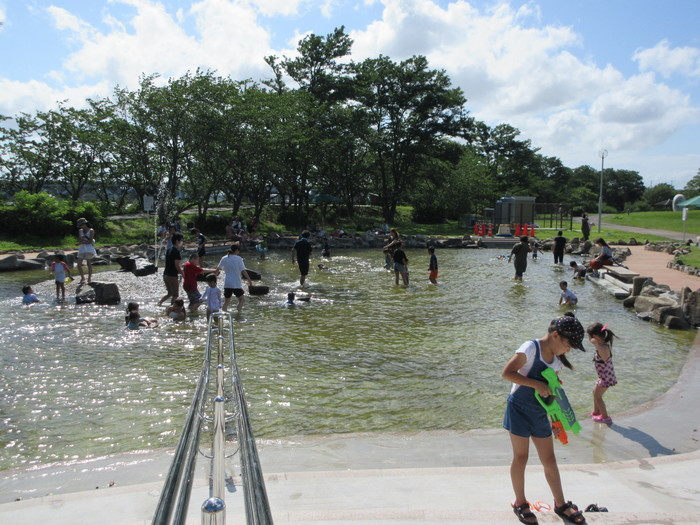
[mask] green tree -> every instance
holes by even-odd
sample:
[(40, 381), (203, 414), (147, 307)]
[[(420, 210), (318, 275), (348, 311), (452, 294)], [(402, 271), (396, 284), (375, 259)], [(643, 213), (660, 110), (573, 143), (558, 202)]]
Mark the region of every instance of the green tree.
[[(673, 186), (667, 183), (661, 183), (645, 189), (643, 196), (644, 201), (651, 207), (656, 206), (659, 202), (663, 202), (673, 198), (678, 192)], [(666, 207), (670, 209), (670, 204)]]
[(39, 193), (47, 188), (53, 181), (58, 170), (59, 161), (59, 144), (55, 114), (48, 112), (37, 112), (34, 116), (24, 113), (15, 118), (15, 126), (3, 129), (3, 177), (6, 190), (13, 193), (17, 191), (25, 190), (32, 194)]
[(341, 26), (325, 37), (312, 34), (301, 40), (297, 49), (299, 56), (293, 59), (270, 57), (266, 59), (276, 77), (268, 83), (278, 94), (286, 90), (282, 78), (284, 72), (298, 84), (301, 96), (295, 99), (300, 126), (286, 122), (285, 127), (291, 132), (285, 145), (286, 157), (285, 165), (279, 174), (278, 187), (288, 195), (293, 206), (298, 209), (303, 208), (308, 215), (311, 189), (342, 194), (343, 199), (351, 214), (354, 195), (347, 195), (340, 191), (343, 187), (357, 186), (356, 181), (347, 179), (357, 175), (361, 170), (350, 162), (362, 159), (356, 153), (357, 140), (355, 134), (357, 119), (347, 113), (345, 104), (350, 96), (354, 82), (351, 77), (352, 64), (340, 61), (350, 53), (352, 41)]
[(638, 201), (643, 196), (645, 189), (642, 178), (638, 172), (630, 170), (620, 170), (606, 169), (604, 172), (604, 185), (603, 198), (604, 204), (614, 207), (618, 211), (624, 210), (627, 203), (632, 203)]
[(450, 87), (451, 81), (444, 71), (430, 70), (426, 58), (418, 55), (400, 63), (396, 63), (382, 56), (376, 59), (367, 59), (356, 66), (356, 102), (367, 117), (368, 131), (364, 138), (373, 157), (372, 162), (373, 183), (377, 193), (381, 196), (384, 219), (390, 223), (394, 220), (397, 205), (404, 198), (444, 137), (465, 137), (472, 122), (464, 108), (465, 99), (460, 89)]
[(684, 194), (686, 198), (690, 198), (700, 194), (700, 169), (698, 169), (698, 173), (692, 178), (688, 182), (684, 188)]

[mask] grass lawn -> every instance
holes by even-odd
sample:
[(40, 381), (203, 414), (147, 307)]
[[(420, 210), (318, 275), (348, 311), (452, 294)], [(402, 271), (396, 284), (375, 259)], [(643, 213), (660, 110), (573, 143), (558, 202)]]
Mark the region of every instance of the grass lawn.
[[(153, 242), (154, 226), (153, 218), (122, 218), (108, 221), (106, 231), (97, 232), (96, 240), (98, 246), (105, 245), (136, 244), (144, 242)], [(461, 236), (472, 231), (467, 231), (456, 221), (447, 221), (441, 224), (421, 224), (412, 222), (411, 217), (412, 207), (402, 206), (397, 209), (396, 221), (391, 226), (396, 227), (404, 235), (447, 236)], [(342, 229), (352, 234), (356, 232), (362, 233), (371, 227), (378, 227), (384, 223), (378, 207), (363, 206), (356, 209), (356, 216), (351, 219), (330, 214), (326, 220), (317, 222), (317, 228), (327, 230)], [(682, 225), (679, 212), (641, 212), (628, 215), (622, 214), (606, 218), (606, 222), (612, 222), (640, 227), (682, 231)], [(41, 239), (29, 235), (22, 238), (0, 239), (0, 251), (76, 249), (76, 239), (73, 235), (52, 239)], [(661, 236), (635, 234), (611, 228), (604, 228), (599, 235), (595, 226), (591, 234), (591, 240), (600, 236), (610, 243), (616, 243), (621, 240), (627, 242), (632, 236), (640, 242), (670, 240)], [(276, 222), (277, 211), (271, 209), (262, 214), (259, 231), (263, 233), (274, 232), (288, 232), (296, 234), (301, 233), (302, 227), (286, 227)], [(686, 232), (700, 232), (700, 210), (690, 210)], [(556, 236), (556, 230), (547, 230), (539, 229), (536, 236), (542, 240)], [(211, 239), (224, 238), (224, 232), (204, 230), (204, 234)], [(185, 224), (196, 219), (194, 214), (184, 213), (181, 217), (181, 223)], [(566, 238), (580, 237), (580, 230), (563, 230)]]
[[(650, 212), (637, 212), (628, 214), (622, 213), (605, 217), (604, 221), (610, 223), (644, 228), (670, 230), (671, 231), (683, 232), (682, 212), (664, 211), (652, 211)], [(700, 232), (700, 210), (696, 209), (689, 209), (686, 224), (686, 232), (690, 235), (694, 236)]]
[(700, 267), (700, 250), (696, 247), (692, 247), (690, 253), (682, 256), (678, 258), (678, 261), (682, 263), (696, 268)]

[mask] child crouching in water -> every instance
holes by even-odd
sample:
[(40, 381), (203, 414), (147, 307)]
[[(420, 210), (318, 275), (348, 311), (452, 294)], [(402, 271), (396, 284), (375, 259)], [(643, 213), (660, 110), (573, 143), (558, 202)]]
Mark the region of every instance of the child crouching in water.
[(614, 368), (611, 348), (615, 334), (607, 326), (600, 323), (594, 323), (587, 328), (587, 333), (591, 342), (594, 346), (596, 350), (593, 360), (598, 378), (593, 390), (593, 402), (594, 406), (593, 411), (590, 415), (594, 421), (606, 424), (611, 424), (612, 420), (609, 416), (603, 397), (608, 388), (617, 384)]
[(208, 286), (202, 296), (202, 300), (207, 306), (207, 318), (209, 318), (213, 312), (220, 312), (222, 306), (221, 297), (221, 290), (217, 285), (217, 276), (214, 274), (210, 274), (205, 278)]
[(559, 305), (574, 306), (577, 304), (578, 300), (577, 296), (569, 289), (567, 281), (561, 281), (559, 284), (561, 290), (561, 293), (559, 301)]
[(547, 334), (542, 338), (525, 342), (503, 368), (502, 377), (514, 383), (507, 401), (503, 427), (510, 432), (513, 455), (510, 472), (515, 498), (513, 510), (521, 523), (538, 524), (537, 518), (530, 510), (530, 506), (525, 495), (525, 471), (528, 459), (530, 439), (534, 444), (554, 499), (554, 512), (568, 522), (576, 524), (585, 523), (585, 518), (575, 505), (565, 499), (555, 455), (552, 434), (552, 426), (546, 411), (534, 396), (536, 390), (544, 399), (552, 393), (541, 372), (547, 368), (552, 368), (558, 373), (563, 367), (572, 368), (565, 355), (572, 347), (585, 351), (582, 345), (584, 330), (579, 321), (570, 314), (551, 320)]
[(183, 299), (176, 299), (166, 310), (166, 315), (175, 321), (183, 321), (187, 318), (187, 313), (185, 308)]

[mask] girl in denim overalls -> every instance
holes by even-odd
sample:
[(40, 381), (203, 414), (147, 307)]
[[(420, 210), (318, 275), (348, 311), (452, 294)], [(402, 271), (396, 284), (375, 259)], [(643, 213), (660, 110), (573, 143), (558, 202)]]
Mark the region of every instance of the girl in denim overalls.
[(513, 458), (510, 471), (512, 484), (515, 494), (514, 512), (522, 524), (538, 524), (537, 518), (531, 511), (525, 495), (525, 470), (528, 458), (530, 439), (534, 444), (554, 498), (554, 512), (567, 521), (576, 524), (585, 523), (585, 518), (575, 505), (565, 500), (554, 450), (551, 424), (545, 410), (534, 396), (535, 389), (543, 398), (552, 395), (551, 390), (540, 373), (548, 367), (558, 372), (564, 366), (572, 368), (564, 354), (572, 348), (583, 349), (584, 328), (576, 318), (569, 314), (555, 319), (550, 323), (547, 336), (524, 343), (504, 367), (502, 377), (512, 382), (513, 386), (507, 402), (503, 426), (509, 431), (513, 450)]

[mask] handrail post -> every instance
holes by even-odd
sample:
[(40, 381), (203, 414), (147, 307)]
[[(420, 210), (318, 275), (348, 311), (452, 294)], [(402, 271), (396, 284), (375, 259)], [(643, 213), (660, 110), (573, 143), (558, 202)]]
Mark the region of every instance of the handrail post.
[(209, 497), (203, 504), (201, 509), (202, 511), (201, 525), (225, 525), (225, 503), (222, 499), (215, 497)]

